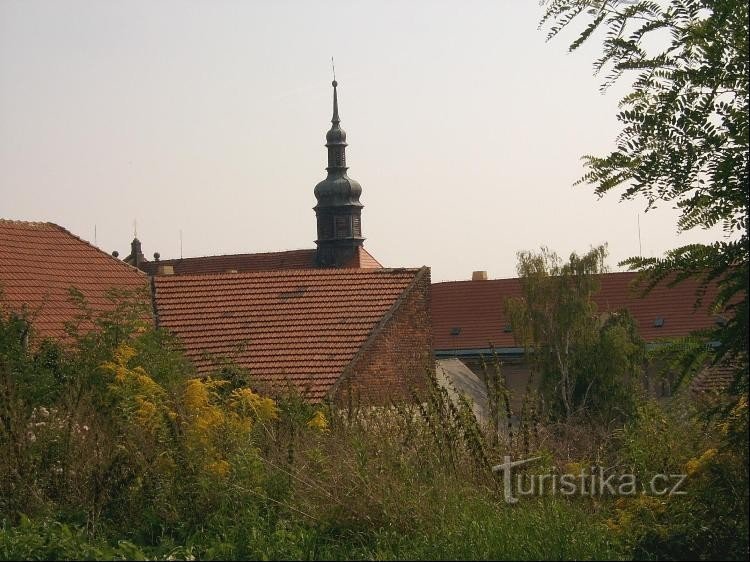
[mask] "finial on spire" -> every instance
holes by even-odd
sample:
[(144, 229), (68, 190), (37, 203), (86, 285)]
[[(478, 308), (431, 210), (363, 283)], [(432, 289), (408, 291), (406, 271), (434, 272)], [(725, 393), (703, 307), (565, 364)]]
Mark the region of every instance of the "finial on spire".
[(337, 90), (337, 83), (335, 75), (335, 69), (333, 57), (331, 58), (332, 66), (333, 78), (332, 85), (334, 89), (333, 106), (333, 112), (332, 123), (336, 126), (340, 121), (338, 113)]

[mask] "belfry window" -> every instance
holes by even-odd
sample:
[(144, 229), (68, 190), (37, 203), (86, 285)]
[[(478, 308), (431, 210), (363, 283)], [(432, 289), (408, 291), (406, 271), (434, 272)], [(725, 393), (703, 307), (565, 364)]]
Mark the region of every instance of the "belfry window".
[(348, 216), (336, 216), (335, 219), (335, 238), (346, 238), (350, 236), (350, 221)]
[(322, 240), (329, 239), (333, 238), (333, 222), (332, 217), (321, 217), (318, 223), (319, 230), (318, 234), (318, 238)]

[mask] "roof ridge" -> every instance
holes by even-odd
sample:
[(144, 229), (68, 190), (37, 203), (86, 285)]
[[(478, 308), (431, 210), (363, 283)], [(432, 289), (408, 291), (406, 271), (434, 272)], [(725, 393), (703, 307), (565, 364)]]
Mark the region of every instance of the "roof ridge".
[(260, 252), (247, 252), (243, 253), (221, 254), (175, 258), (160, 259), (158, 263), (165, 262), (173, 262), (191, 260), (197, 260), (211, 258), (241, 257), (252, 256), (256, 256), (297, 252), (314, 252), (315, 248), (299, 248), (301, 249), (283, 250)]
[(67, 234), (105, 256), (110, 260), (132, 271), (134, 271), (143, 276), (147, 277), (146, 273), (136, 267), (125, 262), (117, 258), (88, 241), (73, 233), (66, 228), (55, 223), (49, 222), (47, 224)]
[(210, 272), (173, 275), (155, 275), (161, 280), (207, 278), (245, 278), (253, 276), (260, 277), (269, 277), (288, 276), (296, 274), (315, 275), (324, 275), (365, 274), (379, 275), (386, 274), (413, 272), (417, 272), (426, 266), (420, 268), (314, 268), (280, 269), (231, 272)]
[[(491, 282), (506, 281), (515, 281), (520, 279), (520, 277), (507, 277), (495, 278), (478, 281), (470, 279), (439, 281), (432, 283), (432, 285), (441, 285), (465, 283), (480, 283), (482, 284)], [(605, 276), (618, 275), (636, 275), (641, 272), (636, 271), (612, 271), (608, 272), (602, 272), (595, 275)]]
[(0, 218), (0, 224), (24, 225), (33, 226), (50, 226), (55, 227), (60, 226), (48, 221), (29, 221), (13, 219), (8, 219)]
[(50, 227), (66, 234), (105, 256), (110, 260), (130, 270), (136, 271), (140, 274), (145, 276), (144, 272), (120, 260), (88, 241), (73, 233), (66, 228), (56, 223), (49, 221), (26, 221), (10, 219), (4, 219), (0, 218), (0, 224), (8, 224), (22, 226), (33, 226), (31, 227), (43, 226)]

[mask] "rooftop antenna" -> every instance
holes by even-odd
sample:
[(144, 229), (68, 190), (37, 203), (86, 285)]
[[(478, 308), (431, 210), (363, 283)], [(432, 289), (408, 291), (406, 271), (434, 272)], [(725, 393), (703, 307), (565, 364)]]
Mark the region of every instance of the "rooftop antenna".
[(639, 244), (639, 257), (643, 258), (642, 249), (641, 235), (640, 222), (640, 214), (638, 214), (637, 217), (638, 238)]
[(97, 246), (97, 226), (95, 223), (94, 228), (94, 246)]
[(182, 231), (180, 228), (179, 232), (179, 236), (180, 254), (180, 259), (184, 258), (183, 257), (183, 238)]
[(133, 220), (134, 238), (137, 238), (137, 220), (135, 219)]
[(334, 58), (332, 55), (331, 60), (333, 77), (333, 80), (336, 81), (335, 70)]

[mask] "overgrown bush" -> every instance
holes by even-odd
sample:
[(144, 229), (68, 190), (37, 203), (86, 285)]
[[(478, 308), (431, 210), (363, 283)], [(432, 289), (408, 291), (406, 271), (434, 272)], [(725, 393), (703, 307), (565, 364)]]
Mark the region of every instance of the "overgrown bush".
[[(465, 399), (455, 399), (428, 373), (428, 392), (424, 400), (378, 408), (310, 404), (292, 392), (269, 399), (252, 391), (252, 374), (221, 360), (212, 376), (198, 377), (172, 336), (152, 327), (141, 295), (114, 295), (111, 311), (96, 315), (79, 300), (82, 312), (63, 343), (38, 339), (28, 319), (0, 308), (0, 471), (0, 559), (34, 559), (189, 559), (202, 558), (255, 559), (626, 558), (637, 552), (647, 557), (679, 553), (675, 545), (694, 544), (706, 539), (689, 515), (689, 507), (716, 519), (715, 538), (731, 557), (743, 546), (724, 539), (732, 529), (708, 501), (712, 492), (735, 490), (720, 507), (742, 524), (736, 513), (743, 497), (739, 490), (747, 471), (726, 478), (731, 457), (719, 447), (715, 458), (704, 455), (722, 439), (683, 409), (667, 413), (659, 406), (645, 403), (621, 430), (582, 423), (545, 423), (531, 414), (527, 426), (482, 427)], [(664, 509), (646, 518), (646, 506), (587, 498), (534, 497), (514, 506), (504, 503), (501, 483), (490, 468), (505, 457), (541, 457), (535, 469), (544, 470), (570, 465), (622, 463), (639, 472), (700, 466), (691, 472), (696, 504), (664, 503)], [(719, 431), (736, 436), (746, 418), (740, 410)]]

